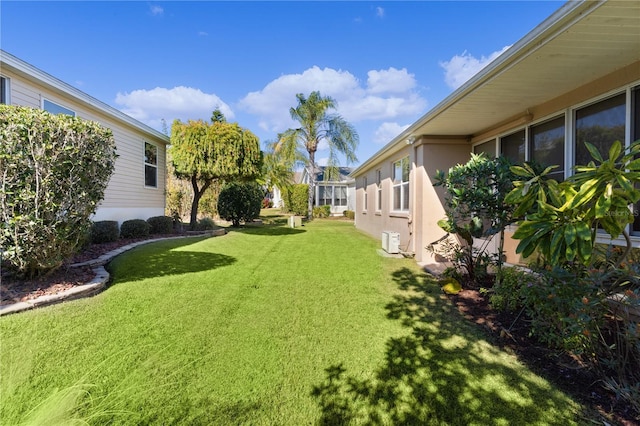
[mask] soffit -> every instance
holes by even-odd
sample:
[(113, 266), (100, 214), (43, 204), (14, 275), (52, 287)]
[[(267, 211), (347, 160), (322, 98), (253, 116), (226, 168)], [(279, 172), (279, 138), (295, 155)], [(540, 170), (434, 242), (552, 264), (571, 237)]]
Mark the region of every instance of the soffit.
[(519, 55), (488, 76), (465, 95), (435, 115), (428, 114), (412, 126), (411, 133), (415, 135), (427, 134), (444, 135), (471, 135), (479, 133), (488, 127), (526, 114), (527, 109), (539, 105), (640, 60), (640, 1), (608, 1), (571, 22), (544, 40), (539, 40), (521, 50)]

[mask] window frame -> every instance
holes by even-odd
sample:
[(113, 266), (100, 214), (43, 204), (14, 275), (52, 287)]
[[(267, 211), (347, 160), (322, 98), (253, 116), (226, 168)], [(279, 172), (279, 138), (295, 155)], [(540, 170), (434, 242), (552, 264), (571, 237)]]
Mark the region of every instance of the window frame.
[(364, 191), (363, 198), (364, 204), (363, 212), (367, 212), (368, 210), (368, 180), (366, 176), (364, 176), (363, 179), (363, 187)]
[[(410, 159), (409, 154), (392, 163), (392, 188), (391, 207), (391, 211), (395, 213), (408, 213), (410, 210), (410, 197), (409, 192), (410, 186), (410, 176), (411, 172), (410, 167)], [(396, 208), (396, 189), (399, 189), (400, 199), (398, 204), (400, 208)], [(401, 172), (399, 182), (396, 178), (397, 164), (399, 164)], [(405, 160), (407, 164), (407, 178), (405, 182), (404, 178), (404, 164)]]
[(11, 105), (11, 79), (0, 74), (0, 104)]
[(375, 211), (377, 212), (381, 212), (382, 210), (382, 178), (381, 180), (382, 172), (380, 168), (375, 171), (376, 175), (376, 207)]
[[(143, 146), (143, 162), (144, 184), (145, 189), (159, 189), (158, 180), (158, 159), (159, 147), (155, 144), (147, 141), (143, 141), (142, 148)], [(155, 148), (155, 164), (147, 162), (147, 154), (146, 156), (147, 149), (147, 145)], [(147, 172), (148, 168), (151, 169), (151, 168), (155, 169), (155, 185), (147, 185)]]
[[(66, 107), (63, 105), (48, 98), (42, 97), (41, 102), (41, 108), (46, 111), (56, 115), (63, 114), (71, 116), (76, 118), (77, 114), (76, 111)], [(55, 107), (53, 110), (47, 108), (47, 103)]]

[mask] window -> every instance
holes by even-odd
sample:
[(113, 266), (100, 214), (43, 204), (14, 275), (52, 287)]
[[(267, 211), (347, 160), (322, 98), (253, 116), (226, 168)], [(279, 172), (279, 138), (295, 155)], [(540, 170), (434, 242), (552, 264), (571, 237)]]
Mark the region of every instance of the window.
[(525, 141), (526, 133), (524, 129), (510, 135), (500, 138), (500, 145), (501, 155), (509, 159), (513, 164), (523, 163), (525, 160)]
[(609, 149), (614, 142), (618, 140), (624, 143), (625, 139), (626, 104), (626, 97), (624, 93), (619, 95), (577, 110), (575, 114), (575, 138), (576, 144), (575, 165), (586, 165), (592, 158), (583, 142), (588, 142), (595, 146), (604, 158), (607, 158)]
[(558, 165), (548, 176), (558, 181), (564, 180), (564, 155), (565, 133), (565, 121), (564, 116), (562, 116), (530, 127), (530, 159), (544, 166)]
[(393, 211), (409, 211), (409, 157), (406, 157), (393, 163)]
[(364, 196), (364, 206), (363, 210), (366, 211), (368, 210), (368, 185), (367, 178), (365, 177), (363, 178)]
[(334, 205), (337, 206), (347, 206), (347, 187), (345, 186), (334, 186), (335, 201)]
[[(348, 205), (347, 204), (347, 187), (343, 185), (318, 185), (318, 201), (317, 205), (344, 206)], [(366, 201), (366, 185), (365, 187), (365, 203)], [(365, 209), (366, 211), (366, 204)]]
[(145, 182), (145, 186), (150, 187), (157, 188), (157, 148), (155, 145), (145, 142), (144, 145), (144, 160)]
[(495, 145), (495, 140), (490, 140), (492, 141), (485, 142), (474, 146), (473, 149), (474, 154), (478, 154), (485, 153), (488, 158), (494, 158), (496, 154)]
[(9, 81), (7, 78), (3, 77), (0, 76), (0, 104), (8, 104), (10, 103), (9, 94), (10, 93), (9, 88)]
[(376, 211), (381, 211), (382, 209), (382, 195), (381, 174), (381, 170), (377, 170), (376, 173)]
[(64, 114), (76, 117), (76, 113), (72, 110), (69, 109), (54, 102), (50, 101), (46, 99), (43, 99), (43, 104), (42, 108), (47, 111), (53, 114)]

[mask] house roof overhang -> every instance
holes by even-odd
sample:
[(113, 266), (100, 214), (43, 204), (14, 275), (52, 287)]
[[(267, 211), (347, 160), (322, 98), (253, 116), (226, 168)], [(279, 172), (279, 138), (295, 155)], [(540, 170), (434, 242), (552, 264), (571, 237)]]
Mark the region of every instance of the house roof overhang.
[(0, 71), (3, 69), (8, 69), (28, 80), (47, 87), (54, 92), (64, 96), (71, 97), (76, 101), (99, 113), (104, 114), (120, 122), (136, 129), (167, 145), (171, 142), (168, 136), (156, 130), (120, 111), (93, 97), (72, 86), (25, 62), (3, 50), (0, 50)]
[(640, 2), (589, 0), (568, 2), (524, 37), (386, 145), (352, 172), (353, 177), (366, 171), (381, 159), (401, 149), (409, 141), (422, 136), (437, 135), (442, 138), (452, 136), (469, 139), (501, 124), (521, 119), (525, 121), (530, 116), (529, 109), (544, 103), (615, 71), (636, 63), (640, 60)]

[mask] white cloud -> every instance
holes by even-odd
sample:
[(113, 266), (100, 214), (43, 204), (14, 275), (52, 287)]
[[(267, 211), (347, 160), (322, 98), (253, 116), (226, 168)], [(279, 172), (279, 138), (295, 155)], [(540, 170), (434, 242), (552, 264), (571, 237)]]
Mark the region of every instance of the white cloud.
[(132, 117), (160, 131), (162, 127), (162, 118), (170, 125), (175, 118), (184, 121), (191, 119), (200, 119), (209, 120), (214, 109), (219, 108), (230, 121), (234, 118), (234, 114), (230, 107), (215, 94), (208, 94), (194, 88), (181, 86), (170, 89), (157, 87), (151, 90), (135, 90), (129, 93), (118, 93), (115, 100), (116, 104), (121, 105), (121, 110)]
[(448, 61), (440, 62), (440, 66), (445, 70), (445, 81), (448, 86), (454, 89), (458, 88), (510, 47), (511, 46), (505, 46), (502, 50), (494, 52), (487, 57), (483, 56), (478, 59), (465, 51), (460, 55), (456, 55)]
[(389, 142), (403, 131), (409, 127), (409, 125), (400, 125), (395, 122), (384, 122), (375, 130), (374, 137), (374, 142), (380, 144)]
[(150, 7), (150, 11), (153, 16), (156, 16), (161, 15), (164, 13), (164, 9), (160, 6), (156, 5), (151, 5)]
[(199, 30), (198, 35), (201, 36), (205, 37), (209, 35), (207, 32), (204, 31), (200, 31)]
[(416, 84), (415, 76), (407, 72), (406, 68), (399, 70), (391, 66), (388, 70), (372, 70), (368, 72), (367, 86), (369, 93), (405, 93), (415, 88)]
[(384, 8), (380, 7), (376, 7), (376, 16), (380, 18), (383, 18), (385, 14), (385, 12)]
[(333, 97), (338, 103), (338, 112), (347, 120), (353, 123), (360, 121), (388, 119), (422, 113), (426, 107), (426, 102), (416, 90), (415, 77), (404, 69), (400, 70), (394, 69), (369, 71), (366, 86), (348, 71), (321, 68), (314, 66), (299, 74), (284, 75), (268, 83), (262, 90), (250, 93), (238, 103), (240, 108), (259, 117), (260, 126), (265, 130), (273, 132), (280, 132), (295, 125), (289, 114), (289, 109), (296, 106), (296, 93), (303, 93), (307, 95), (316, 89), (323, 95)]

